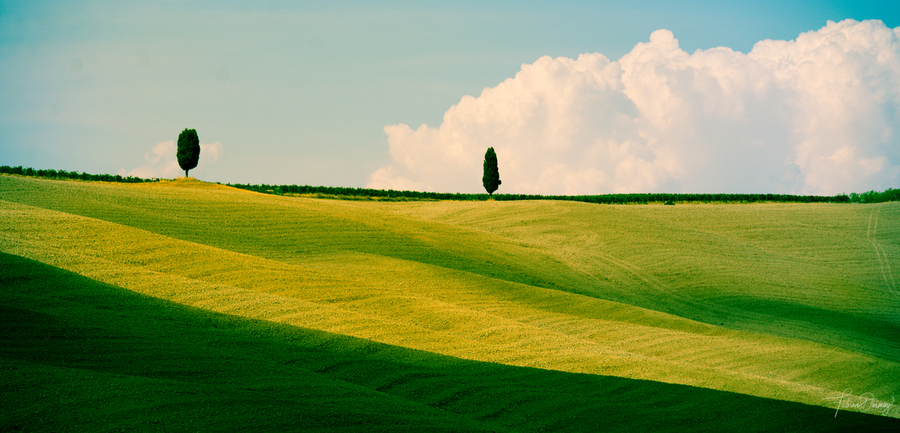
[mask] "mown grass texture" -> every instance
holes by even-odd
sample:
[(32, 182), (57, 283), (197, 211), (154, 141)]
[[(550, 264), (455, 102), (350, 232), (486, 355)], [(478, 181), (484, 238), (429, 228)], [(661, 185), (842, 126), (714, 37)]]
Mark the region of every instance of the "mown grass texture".
[(182, 182), (128, 186), (1, 177), (1, 250), (82, 274), (105, 283), (203, 309), (334, 333), (467, 359), (552, 370), (677, 383), (830, 407), (834, 395), (849, 386), (887, 400), (897, 391), (897, 348), (890, 336), (897, 326), (890, 264), (897, 252), (895, 207), (831, 205), (651, 206), (618, 208), (572, 203), (359, 203), (263, 196), (200, 183)]

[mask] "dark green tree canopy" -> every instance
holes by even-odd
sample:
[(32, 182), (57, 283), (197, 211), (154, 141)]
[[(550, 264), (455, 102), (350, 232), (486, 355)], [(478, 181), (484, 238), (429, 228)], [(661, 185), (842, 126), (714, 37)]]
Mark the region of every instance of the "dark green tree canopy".
[(198, 165), (200, 150), (199, 139), (196, 130), (192, 129), (184, 129), (179, 135), (177, 145), (177, 159), (180, 166), (185, 172), (185, 177), (188, 177), (188, 171), (194, 168)]
[(497, 157), (493, 147), (489, 147), (485, 153), (483, 165), (483, 176), (482, 180), (484, 188), (491, 196), (498, 188), (501, 183), (499, 174)]

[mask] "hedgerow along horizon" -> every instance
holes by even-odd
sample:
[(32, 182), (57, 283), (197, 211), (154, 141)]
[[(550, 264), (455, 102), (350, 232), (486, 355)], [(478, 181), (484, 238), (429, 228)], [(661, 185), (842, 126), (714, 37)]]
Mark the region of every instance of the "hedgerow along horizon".
[[(571, 201), (601, 204), (699, 203), (743, 203), (766, 202), (793, 203), (878, 203), (900, 201), (900, 189), (890, 188), (880, 192), (872, 190), (860, 193), (838, 194), (833, 196), (762, 193), (622, 193), (587, 195), (562, 195), (516, 194), (455, 193), (331, 186), (251, 184), (213, 182), (219, 184), (265, 194), (312, 196), (319, 198), (354, 200), (423, 200), (484, 201), (493, 199), (497, 201), (548, 200)], [(0, 174), (7, 174), (56, 179), (126, 183), (156, 182), (169, 179), (101, 174), (92, 174), (83, 172), (2, 165), (0, 169)]]

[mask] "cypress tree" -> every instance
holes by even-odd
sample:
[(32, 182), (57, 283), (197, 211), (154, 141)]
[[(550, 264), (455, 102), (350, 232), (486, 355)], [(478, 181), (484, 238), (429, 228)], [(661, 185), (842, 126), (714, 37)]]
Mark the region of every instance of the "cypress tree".
[(200, 150), (199, 139), (197, 133), (194, 129), (189, 129), (185, 128), (179, 135), (177, 145), (177, 158), (179, 165), (185, 172), (185, 177), (188, 177), (188, 171), (194, 168), (198, 165)]
[(490, 196), (497, 190), (501, 182), (499, 174), (497, 157), (493, 147), (489, 147), (485, 153), (483, 165), (483, 179), (482, 177), (483, 186)]

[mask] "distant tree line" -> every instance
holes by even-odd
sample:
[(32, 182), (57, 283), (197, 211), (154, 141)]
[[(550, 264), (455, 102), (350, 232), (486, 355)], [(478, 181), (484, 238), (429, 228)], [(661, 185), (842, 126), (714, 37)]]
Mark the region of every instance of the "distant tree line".
[(850, 203), (850, 198), (845, 195), (827, 196), (772, 194), (747, 194), (725, 193), (621, 193), (619, 194), (589, 195), (569, 196), (550, 196), (511, 194), (494, 195), (494, 200), (564, 200), (603, 204), (639, 204), (662, 203), (668, 204), (681, 203), (710, 203), (714, 202), (727, 203), (783, 202), (800, 203)]
[[(878, 203), (892, 201), (900, 201), (900, 190), (890, 188), (882, 192), (871, 191), (862, 193), (841, 194), (833, 196), (769, 194), (680, 193), (636, 193), (568, 196), (521, 194), (494, 194), (493, 199), (497, 201), (536, 200), (561, 200), (603, 204), (698, 203), (744, 203), (767, 202), (816, 203)], [(400, 190), (386, 190), (362, 188), (321, 186), (226, 184), (231, 187), (263, 193), (282, 195), (310, 195), (343, 199), (370, 200), (431, 200), (484, 201), (492, 197), (488, 194), (443, 193)], [(79, 173), (75, 171), (70, 172), (63, 170), (49, 170), (5, 166), (0, 166), (0, 173), (49, 178), (131, 183), (152, 182), (159, 179), (145, 179), (131, 176), (125, 177), (119, 175)]]
[(309, 195), (330, 196), (335, 198), (405, 200), (450, 200), (465, 201), (488, 200), (489, 194), (442, 193), (400, 190), (386, 190), (363, 188), (298, 185), (273, 185), (263, 184), (259, 185), (241, 184), (226, 184), (229, 186), (241, 189), (264, 193), (280, 195)]
[(151, 182), (156, 180), (150, 179), (146, 179), (130, 176), (124, 177), (120, 175), (98, 174), (91, 174), (83, 172), (59, 170), (48, 169), (34, 169), (30, 167), (24, 168), (21, 166), (13, 167), (5, 166), (0, 166), (0, 173), (48, 178), (67, 179), (74, 179), (96, 181), (131, 183)]
[[(742, 203), (766, 202), (821, 203), (851, 203), (851, 197), (844, 194), (833, 196), (798, 195), (776, 194), (705, 194), (640, 193), (628, 194), (582, 195), (570, 196), (519, 194), (494, 194), (493, 199), (497, 201), (536, 200), (561, 200), (605, 204), (633, 204), (698, 202), (705, 203), (715, 202)], [(359, 188), (317, 186), (228, 184), (233, 187), (263, 193), (282, 195), (290, 194), (332, 196), (336, 198), (377, 199), (395, 199), (479, 201), (487, 200), (492, 196), (487, 194), (438, 193), (432, 192), (386, 190)], [(899, 196), (894, 200), (900, 200)]]
[(849, 201), (853, 203), (878, 203), (894, 201), (900, 201), (900, 189), (889, 188), (882, 192), (870, 191), (863, 193), (851, 193), (849, 196)]

